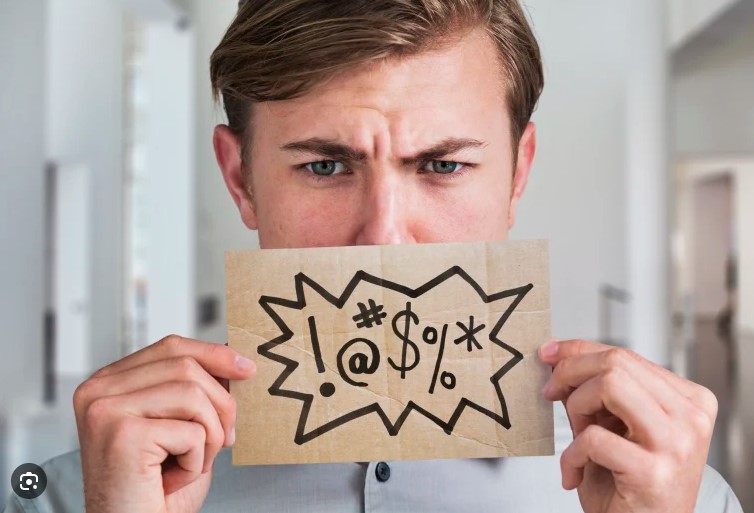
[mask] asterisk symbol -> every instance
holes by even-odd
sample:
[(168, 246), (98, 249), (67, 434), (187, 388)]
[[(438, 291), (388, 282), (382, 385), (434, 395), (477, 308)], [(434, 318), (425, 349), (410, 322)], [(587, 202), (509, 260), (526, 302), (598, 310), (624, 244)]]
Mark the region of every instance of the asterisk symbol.
[(456, 325), (463, 330), (464, 334), (454, 340), (454, 344), (459, 344), (465, 341), (467, 344), (467, 349), (470, 353), (475, 347), (478, 349), (482, 349), (481, 344), (476, 340), (475, 335), (485, 327), (485, 324), (482, 324), (477, 327), (474, 327), (474, 317), (470, 316), (468, 327), (461, 322), (456, 322)]

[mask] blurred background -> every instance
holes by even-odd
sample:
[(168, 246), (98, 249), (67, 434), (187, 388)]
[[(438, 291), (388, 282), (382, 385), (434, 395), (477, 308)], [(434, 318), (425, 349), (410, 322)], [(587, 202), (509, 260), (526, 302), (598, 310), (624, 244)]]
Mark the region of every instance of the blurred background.
[[(40, 462), (78, 446), (71, 404), (72, 390), (95, 370), (172, 332), (219, 342), (225, 341), (223, 251), (257, 246), (256, 234), (244, 229), (216, 167), (211, 142), (212, 127), (224, 118), (210, 98), (208, 58), (235, 13), (236, 0), (0, 0), (0, 327), (0, 482), (7, 483), (13, 469), (22, 462)], [(754, 511), (754, 10), (754, 0), (524, 0), (543, 50), (547, 84), (534, 120), (538, 125), (538, 153), (513, 238), (549, 238), (551, 247), (553, 333), (560, 338), (579, 337), (630, 347), (656, 362), (711, 388), (720, 400), (720, 413), (708, 462), (730, 482), (747, 511)], [(0, 502), (11, 489), (1, 485)]]

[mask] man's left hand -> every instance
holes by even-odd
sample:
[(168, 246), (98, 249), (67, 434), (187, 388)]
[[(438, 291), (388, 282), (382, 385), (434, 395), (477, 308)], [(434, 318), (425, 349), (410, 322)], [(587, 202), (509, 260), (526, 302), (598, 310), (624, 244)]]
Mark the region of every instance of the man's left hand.
[(693, 513), (717, 413), (717, 399), (708, 389), (682, 378), (628, 350), (580, 340), (545, 343), (539, 351), (540, 359), (554, 368), (552, 375), (543, 389), (544, 398), (563, 401), (575, 439), (561, 455), (562, 482), (565, 489), (577, 489), (585, 513), (671, 512), (676, 513)]

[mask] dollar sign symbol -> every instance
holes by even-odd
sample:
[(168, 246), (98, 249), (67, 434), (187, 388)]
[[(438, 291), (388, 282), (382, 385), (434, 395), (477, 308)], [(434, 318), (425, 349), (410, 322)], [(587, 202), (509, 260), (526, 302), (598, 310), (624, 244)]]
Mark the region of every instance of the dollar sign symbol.
[[(417, 315), (411, 311), (411, 302), (406, 302), (406, 309), (395, 315), (392, 321), (392, 327), (394, 332), (403, 342), (401, 361), (400, 367), (390, 357), (387, 362), (396, 370), (401, 371), (401, 379), (405, 379), (406, 372), (415, 368), (418, 364), (420, 359), (419, 352), (417, 345), (409, 339), (409, 334), (411, 323), (419, 325), (419, 319)], [(409, 345), (413, 351), (414, 355), (413, 362), (408, 367), (406, 363), (407, 357), (407, 352)], [(405, 322), (403, 332), (399, 332), (398, 323), (401, 318), (405, 318)]]

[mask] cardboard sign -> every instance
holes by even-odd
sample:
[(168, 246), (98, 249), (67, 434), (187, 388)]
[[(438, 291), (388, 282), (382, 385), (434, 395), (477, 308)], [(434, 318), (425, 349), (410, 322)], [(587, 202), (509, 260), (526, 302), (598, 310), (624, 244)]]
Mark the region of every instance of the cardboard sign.
[(536, 349), (550, 339), (548, 258), (546, 241), (525, 241), (245, 251), (226, 253), (227, 316), (230, 346), (257, 362), (257, 375), (249, 381), (230, 383), (238, 408), (233, 461), (235, 465), (543, 455), (553, 453), (553, 407), (539, 393), (550, 371), (537, 360)]

